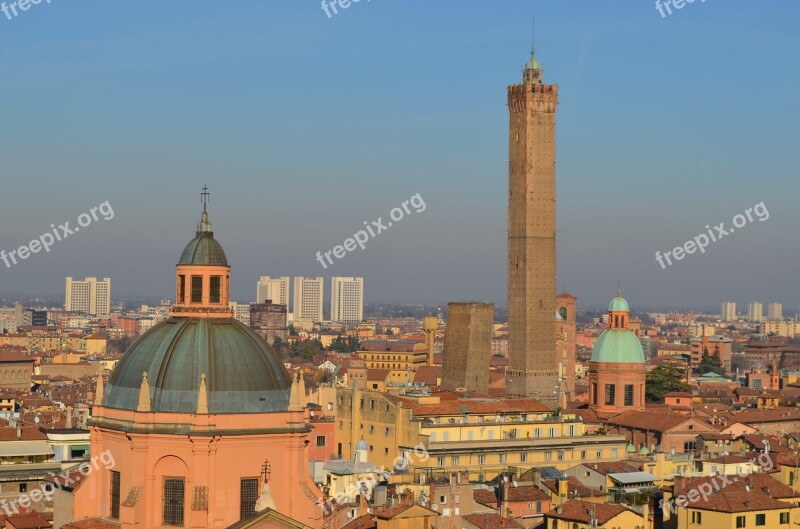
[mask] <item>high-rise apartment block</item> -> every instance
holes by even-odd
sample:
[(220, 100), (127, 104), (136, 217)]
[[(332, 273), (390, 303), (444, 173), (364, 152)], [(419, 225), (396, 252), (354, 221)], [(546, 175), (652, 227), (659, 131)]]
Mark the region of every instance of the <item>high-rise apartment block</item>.
[(331, 321), (336, 322), (357, 323), (363, 321), (363, 307), (364, 303), (363, 292), (363, 277), (333, 277), (331, 283)]
[(106, 316), (110, 314), (111, 310), (111, 278), (105, 278), (101, 281), (94, 277), (87, 277), (83, 281), (75, 280), (71, 277), (66, 277), (65, 304), (65, 310), (68, 312), (78, 312), (100, 316)]
[(322, 277), (312, 278), (294, 277), (293, 310), (294, 319), (317, 321), (323, 321), (323, 305), (324, 281)]
[(782, 303), (773, 302), (768, 305), (768, 320), (773, 321), (779, 321), (783, 319), (782, 312)]
[(557, 391), (559, 370), (556, 346), (556, 198), (555, 148), (556, 110), (558, 100), (558, 85), (544, 83), (542, 66), (532, 53), (523, 73), (522, 83), (509, 86), (507, 102), (510, 115), (509, 140), (508, 285), (509, 365), (507, 372), (507, 395), (514, 397), (534, 397), (554, 409), (558, 404)]
[(290, 280), (289, 276), (273, 278), (269, 276), (261, 276), (258, 282), (257, 287), (256, 303), (265, 303), (268, 299), (277, 304), (289, 306)]
[(748, 321), (753, 322), (759, 322), (763, 321), (763, 307), (762, 303), (758, 302), (753, 302), (748, 305)]
[(494, 305), (485, 303), (452, 303), (448, 303), (442, 374), (442, 388), (451, 390), (462, 389), (484, 393), (488, 393), (489, 371), (489, 362), (491, 354), (491, 346), (493, 315)]
[(721, 304), (721, 319), (724, 321), (736, 321), (736, 305), (734, 302), (726, 301)]

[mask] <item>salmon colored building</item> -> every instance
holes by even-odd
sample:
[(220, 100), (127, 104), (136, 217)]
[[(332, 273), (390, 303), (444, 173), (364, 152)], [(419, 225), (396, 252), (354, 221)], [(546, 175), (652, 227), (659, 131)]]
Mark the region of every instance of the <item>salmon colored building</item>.
[(307, 472), (311, 427), (302, 378), (291, 379), (274, 351), (254, 332), (234, 319), (229, 306), (230, 269), (223, 249), (214, 237), (205, 207), (194, 239), (186, 246), (177, 265), (175, 306), (171, 308), (170, 317), (142, 335), (119, 361), (104, 388), (100, 377), (90, 426), (92, 453), (112, 455), (115, 465), (99, 466), (73, 493), (74, 520), (101, 518), (123, 528), (145, 529), (172, 526), (192, 528), (225, 528), (268, 508), (315, 529), (322, 526), (322, 509), (316, 504), (319, 493)]

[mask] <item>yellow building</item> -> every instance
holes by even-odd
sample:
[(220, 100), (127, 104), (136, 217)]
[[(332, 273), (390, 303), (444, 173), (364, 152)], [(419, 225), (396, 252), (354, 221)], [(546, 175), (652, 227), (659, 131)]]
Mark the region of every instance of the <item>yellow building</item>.
[(365, 361), (367, 369), (385, 369), (398, 373), (397, 377), (404, 381), (408, 372), (414, 373), (418, 367), (427, 365), (427, 351), (424, 342), (419, 342), (408, 340), (371, 340), (362, 342), (359, 348), (358, 357)]
[(618, 460), (625, 457), (626, 440), (622, 435), (586, 435), (585, 424), (574, 415), (553, 416), (547, 407), (534, 399), (507, 399), (470, 398), (456, 392), (447, 392), (428, 394), (423, 392), (392, 395), (364, 389), (340, 388), (337, 392), (337, 410), (336, 435), (339, 455), (350, 457), (358, 440), (363, 436), (369, 448), (369, 461), (390, 468), (398, 464), (407, 474), (424, 474), (432, 472), (467, 472), (471, 480), (489, 480), (512, 467), (522, 470), (537, 466), (552, 466), (563, 470), (582, 462), (588, 463)]
[(695, 529), (707, 527), (725, 529), (760, 527), (767, 529), (791, 528), (800, 516), (800, 510), (797, 506), (800, 496), (790, 488), (764, 473), (747, 476), (710, 476), (688, 480), (677, 480), (672, 492), (665, 492), (664, 527), (673, 527), (677, 529)]

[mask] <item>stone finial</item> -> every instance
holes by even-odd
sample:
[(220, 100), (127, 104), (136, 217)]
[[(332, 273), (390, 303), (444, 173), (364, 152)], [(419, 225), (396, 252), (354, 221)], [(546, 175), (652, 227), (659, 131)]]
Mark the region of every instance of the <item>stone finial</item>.
[(206, 377), (205, 373), (202, 373), (200, 379), (200, 383), (198, 395), (198, 401), (196, 413), (199, 414), (208, 414), (208, 405), (207, 394)]
[(292, 383), (290, 391), (290, 398), (288, 411), (301, 411), (302, 409), (301, 401), (300, 396), (300, 392), (299, 373), (296, 372), (292, 379)]
[(102, 405), (102, 401), (104, 396), (104, 386), (103, 371), (102, 367), (98, 369), (96, 387), (94, 402), (94, 404), (99, 406)]
[(145, 371), (143, 375), (139, 393), (139, 397), (137, 409), (137, 412), (151, 412), (151, 404), (150, 389), (149, 385), (147, 372)]
[(298, 372), (298, 382), (299, 380), (298, 392), (299, 402), (301, 409), (305, 408), (308, 403), (307, 401), (306, 388), (303, 375)]

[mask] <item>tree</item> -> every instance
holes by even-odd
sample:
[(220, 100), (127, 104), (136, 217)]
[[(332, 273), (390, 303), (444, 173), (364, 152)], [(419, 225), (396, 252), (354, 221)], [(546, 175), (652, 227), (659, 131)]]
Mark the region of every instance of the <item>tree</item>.
[(295, 328), (293, 324), (289, 324), (287, 328), (288, 328), (289, 334), (291, 336), (298, 336), (298, 333)]
[(725, 371), (717, 355), (711, 355), (706, 347), (704, 350), (700, 362), (696, 370), (697, 374), (702, 375), (709, 372), (713, 372), (723, 376), (725, 375)]
[(688, 392), (691, 388), (682, 381), (684, 375), (682, 370), (675, 366), (658, 366), (646, 374), (646, 401), (650, 403), (662, 403), (665, 394), (672, 392)]

